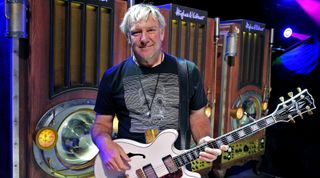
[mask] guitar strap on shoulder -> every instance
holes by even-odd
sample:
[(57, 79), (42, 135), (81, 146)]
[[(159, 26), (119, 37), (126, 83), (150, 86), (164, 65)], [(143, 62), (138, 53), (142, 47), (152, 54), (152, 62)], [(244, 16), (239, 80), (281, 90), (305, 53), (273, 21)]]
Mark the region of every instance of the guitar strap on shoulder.
[(180, 129), (179, 130), (180, 139), (177, 144), (181, 144), (177, 147), (179, 147), (179, 149), (188, 149), (190, 148), (191, 134), (189, 118), (189, 99), (190, 95), (189, 90), (190, 92), (189, 79), (189, 73), (188, 64), (187, 60), (179, 58), (177, 58), (179, 82), (180, 93), (179, 118)]

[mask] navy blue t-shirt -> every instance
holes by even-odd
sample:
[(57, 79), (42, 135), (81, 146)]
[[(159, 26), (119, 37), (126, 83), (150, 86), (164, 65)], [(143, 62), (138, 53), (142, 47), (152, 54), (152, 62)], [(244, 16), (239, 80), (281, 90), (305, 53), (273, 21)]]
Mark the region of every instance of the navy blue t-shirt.
[[(161, 131), (167, 129), (174, 129), (179, 130), (179, 91), (179, 84), (177, 64), (176, 58), (166, 54), (163, 61), (159, 66), (148, 68), (142, 66), (138, 66), (131, 57), (119, 64), (109, 69), (105, 72), (100, 84), (94, 110), (98, 113), (109, 115), (116, 115), (119, 121), (117, 137), (131, 139), (145, 144), (145, 130), (157, 128)], [(207, 103), (207, 99), (203, 87), (203, 83), (197, 67), (193, 67), (189, 82), (193, 87), (190, 103), (190, 110), (196, 110), (204, 107)]]

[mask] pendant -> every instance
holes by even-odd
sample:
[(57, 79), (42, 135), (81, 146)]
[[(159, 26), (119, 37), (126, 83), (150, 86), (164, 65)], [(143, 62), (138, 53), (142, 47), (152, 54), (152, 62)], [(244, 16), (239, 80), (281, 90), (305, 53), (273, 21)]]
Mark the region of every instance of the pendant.
[(145, 135), (146, 143), (150, 143), (154, 141), (157, 136), (159, 132), (159, 130), (157, 129), (149, 129), (145, 131)]
[(146, 114), (148, 117), (151, 117), (151, 114), (149, 110)]

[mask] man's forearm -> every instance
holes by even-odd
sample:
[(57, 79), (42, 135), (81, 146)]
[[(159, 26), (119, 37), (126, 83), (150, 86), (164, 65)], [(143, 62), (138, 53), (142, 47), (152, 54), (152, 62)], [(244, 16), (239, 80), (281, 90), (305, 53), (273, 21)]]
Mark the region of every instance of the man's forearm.
[[(212, 133), (210, 125), (210, 121), (208, 124), (201, 124), (197, 123), (197, 127), (196, 125), (192, 130), (193, 135), (193, 139), (198, 143), (200, 139), (206, 136), (208, 136), (212, 137), (212, 136), (211, 132)], [(205, 123), (204, 121), (203, 123)]]
[(199, 109), (201, 110), (193, 111), (191, 112), (190, 119), (190, 125), (192, 133), (193, 138), (198, 144), (198, 141), (202, 138), (206, 136), (208, 136), (212, 137), (212, 129), (211, 127), (210, 120), (204, 113), (203, 109)]
[(96, 145), (99, 148), (103, 147), (108, 141), (112, 140), (112, 129), (107, 128), (98, 124), (94, 124), (91, 130), (91, 136), (93, 141)]

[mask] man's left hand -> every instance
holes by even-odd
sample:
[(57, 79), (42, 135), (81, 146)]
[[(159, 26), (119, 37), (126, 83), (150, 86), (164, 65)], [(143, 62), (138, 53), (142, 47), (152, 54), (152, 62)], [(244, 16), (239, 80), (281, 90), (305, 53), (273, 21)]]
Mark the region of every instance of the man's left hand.
[[(229, 147), (228, 145), (223, 145), (219, 148), (221, 149), (205, 147), (205, 150), (201, 152), (200, 153), (199, 159), (203, 161), (209, 161), (211, 162), (217, 159), (217, 157), (221, 155), (222, 151), (227, 151)], [(214, 140), (214, 139), (208, 136), (207, 136), (200, 139), (198, 144), (206, 143)]]

